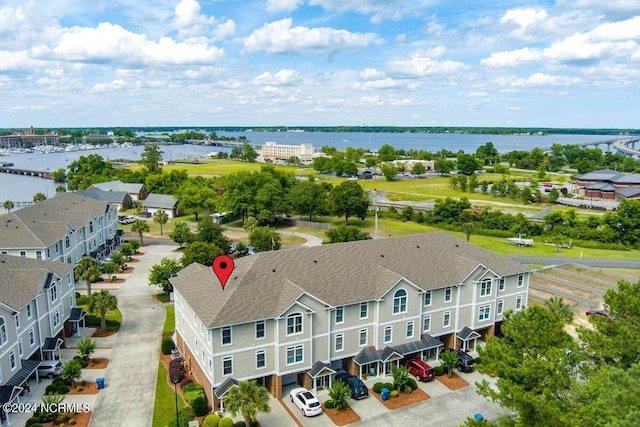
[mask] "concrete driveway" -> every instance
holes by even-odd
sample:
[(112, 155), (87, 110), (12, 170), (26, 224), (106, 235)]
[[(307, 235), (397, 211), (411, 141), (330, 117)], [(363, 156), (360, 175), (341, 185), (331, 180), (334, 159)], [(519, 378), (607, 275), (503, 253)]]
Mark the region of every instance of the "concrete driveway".
[(132, 426), (147, 426), (152, 424), (159, 351), (165, 311), (161, 304), (152, 298), (152, 294), (160, 292), (160, 288), (147, 285), (150, 267), (161, 262), (162, 258), (178, 258), (180, 254), (173, 250), (178, 247), (171, 241), (145, 238), (145, 246), (141, 248), (142, 256), (135, 256), (141, 261), (130, 264), (134, 269), (115, 293), (118, 299), (118, 307), (122, 313), (123, 319), (120, 331), (116, 334), (112, 352), (112, 358), (104, 374), (105, 380), (105, 387), (97, 396), (93, 415), (90, 423), (91, 427)]

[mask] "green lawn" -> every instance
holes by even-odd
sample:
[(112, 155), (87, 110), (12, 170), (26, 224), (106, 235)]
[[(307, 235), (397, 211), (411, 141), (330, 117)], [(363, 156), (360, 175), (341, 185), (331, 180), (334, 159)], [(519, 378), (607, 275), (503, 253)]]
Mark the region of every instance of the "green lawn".
[(163, 328), (163, 336), (170, 336), (175, 330), (175, 314), (173, 305), (166, 305), (165, 308), (166, 312), (166, 316)]
[[(119, 329), (122, 322), (122, 313), (117, 309), (107, 313), (106, 318), (106, 323), (107, 331), (112, 332), (117, 332)], [(77, 306), (83, 308), (87, 313), (85, 318), (86, 326), (89, 327), (100, 328), (101, 319), (99, 315), (95, 315), (89, 312), (88, 305), (83, 305), (78, 302)]]
[[(175, 420), (176, 414), (175, 401), (176, 403), (175, 390), (167, 382), (167, 377), (168, 373), (162, 362), (159, 362), (159, 366), (157, 378), (155, 397), (153, 420), (152, 427), (166, 427), (171, 420)], [(185, 406), (184, 402), (181, 396), (178, 396), (178, 408), (180, 409)]]
[[(181, 164), (167, 165), (163, 166), (163, 171), (171, 172), (173, 170), (186, 170), (190, 175), (213, 176), (222, 176), (241, 171), (259, 171), (265, 163), (250, 163), (237, 160), (221, 159), (213, 159), (211, 160), (199, 160), (200, 164)], [(289, 166), (275, 165), (276, 169), (291, 172), (297, 175), (302, 175), (317, 174), (317, 172), (310, 168), (302, 168), (294, 166)]]

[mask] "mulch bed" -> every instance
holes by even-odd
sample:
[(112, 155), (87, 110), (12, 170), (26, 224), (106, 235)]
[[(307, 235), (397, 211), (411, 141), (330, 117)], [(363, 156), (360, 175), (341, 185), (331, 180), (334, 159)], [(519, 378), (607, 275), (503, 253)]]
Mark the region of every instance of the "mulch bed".
[(451, 378), (448, 378), (448, 375), (446, 374), (436, 377), (437, 380), (451, 390), (456, 390), (470, 386), (469, 383), (454, 372)]
[[(74, 420), (74, 424), (70, 424), (69, 421), (61, 424), (55, 424), (55, 427), (58, 427), (62, 425), (65, 426), (84, 427), (88, 427), (92, 414), (92, 412), (79, 412), (75, 413), (68, 413), (69, 418)], [(54, 423), (45, 423), (42, 427), (54, 427)]]
[(92, 334), (92, 337), (108, 337), (118, 332), (115, 331), (102, 331), (98, 329)]
[(373, 392), (373, 390), (370, 390), (370, 395), (372, 395), (382, 403), (388, 409), (393, 410), (409, 405), (425, 400), (429, 399), (430, 396), (419, 388), (408, 394), (403, 392), (399, 393), (398, 397), (391, 397), (387, 400), (382, 401), (382, 394)]
[(89, 362), (85, 369), (104, 369), (108, 366), (109, 360), (110, 359), (102, 358), (94, 358), (89, 361)]
[[(74, 387), (70, 387), (70, 391), (65, 395), (87, 395), (96, 394), (99, 392), (96, 381), (86, 381), (84, 386), (81, 382), (76, 382)], [(83, 388), (82, 391), (78, 391), (76, 387), (80, 386)]]
[(338, 426), (343, 426), (361, 420), (360, 416), (348, 405), (344, 406), (343, 408), (337, 409), (327, 409), (323, 404), (324, 411), (333, 423)]
[(121, 272), (118, 274), (126, 274), (131, 273), (134, 269), (133, 267), (129, 266)]

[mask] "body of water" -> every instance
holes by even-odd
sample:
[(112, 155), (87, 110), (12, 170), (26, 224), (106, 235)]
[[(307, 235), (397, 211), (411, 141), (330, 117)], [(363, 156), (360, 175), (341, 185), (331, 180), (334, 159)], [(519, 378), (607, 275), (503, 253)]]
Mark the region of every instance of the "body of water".
[[(613, 139), (615, 137), (602, 135), (548, 135), (542, 136), (520, 135), (435, 134), (395, 133), (365, 133), (283, 132), (221, 132), (217, 134), (237, 138), (244, 135), (250, 142), (259, 144), (269, 141), (274, 141), (280, 144), (298, 145), (304, 143), (311, 143), (317, 148), (324, 146), (332, 146), (344, 151), (348, 146), (376, 150), (386, 143), (398, 149), (414, 149), (435, 152), (445, 149), (455, 152), (461, 150), (468, 153), (474, 153), (478, 147), (491, 141), (501, 153), (517, 150), (530, 150), (536, 147), (549, 147), (555, 143), (564, 145)], [(16, 168), (53, 171), (62, 168), (66, 169), (70, 163), (86, 155), (97, 154), (108, 160), (126, 159), (134, 161), (140, 159), (143, 148), (139, 146), (124, 148), (104, 148), (84, 151), (56, 152), (46, 154), (38, 152), (0, 156), (0, 162), (12, 162)], [(8, 200), (19, 202), (31, 201), (34, 194), (41, 192), (49, 198), (55, 196), (55, 188), (60, 184), (48, 179), (18, 175), (0, 173), (0, 209), (0, 213), (7, 212), (1, 207), (1, 202)], [(179, 160), (199, 158), (214, 151), (229, 151), (219, 147), (188, 145), (161, 146), (164, 160)]]

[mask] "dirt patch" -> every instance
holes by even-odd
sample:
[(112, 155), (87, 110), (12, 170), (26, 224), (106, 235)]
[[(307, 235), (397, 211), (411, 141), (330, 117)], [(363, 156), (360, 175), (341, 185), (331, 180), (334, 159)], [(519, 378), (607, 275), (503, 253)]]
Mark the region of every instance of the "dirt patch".
[(131, 273), (134, 269), (133, 267), (129, 266), (127, 268), (123, 270), (120, 274), (127, 274)]
[(386, 400), (382, 400), (382, 397), (381, 393), (376, 393), (370, 390), (370, 395), (372, 395), (382, 403), (388, 409), (392, 410), (396, 409), (419, 402), (430, 398), (430, 396), (419, 388), (409, 393), (399, 393), (398, 397), (391, 397)]
[(140, 262), (140, 260), (136, 258), (133, 258), (129, 261), (127, 262), (132, 263), (136, 263)]
[[(546, 300), (558, 295), (551, 292), (531, 287), (530, 286), (529, 291), (530, 296), (538, 297), (538, 298)], [(577, 305), (577, 301), (563, 296), (564, 302), (572, 307)]]
[(451, 378), (446, 374), (436, 377), (437, 380), (451, 390), (456, 390), (470, 386), (469, 383), (454, 372)]
[[(67, 413), (62, 416), (60, 423), (56, 423), (55, 427), (64, 426), (84, 427), (88, 427), (93, 412), (76, 412), (74, 413)], [(43, 424), (43, 427), (54, 427), (53, 422)], [(62, 422), (66, 419), (67, 421)], [(73, 423), (70, 422), (73, 420)]]
[(66, 395), (88, 395), (97, 394), (99, 390), (95, 381), (86, 381), (84, 386), (81, 382), (77, 382), (75, 386), (70, 388), (70, 390)]
[(339, 409), (328, 409), (324, 406), (324, 411), (333, 423), (338, 426), (342, 426), (361, 420), (360, 416), (348, 405), (347, 405)]
[(108, 337), (118, 332), (115, 331), (102, 331), (98, 329), (92, 335), (92, 337)]
[(595, 296), (594, 292), (584, 290), (554, 281), (546, 278), (542, 278), (534, 274), (531, 279), (531, 284), (535, 286), (542, 286), (550, 289), (553, 293), (553, 289), (572, 293), (579, 297), (586, 298), (594, 298)]
[(607, 277), (594, 272), (592, 276), (592, 271), (584, 271), (579, 274), (585, 274), (589, 275), (589, 278), (579, 278), (568, 274), (564, 274), (563, 270), (550, 270), (545, 273), (553, 277), (565, 280), (600, 289), (606, 290), (610, 288), (615, 288), (617, 282), (615, 278), (611, 276)]
[(110, 359), (102, 358), (94, 358), (89, 361), (89, 362), (85, 369), (104, 369), (108, 366), (109, 360)]

